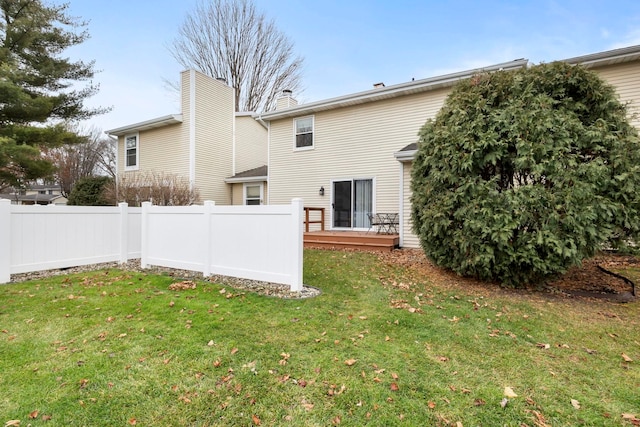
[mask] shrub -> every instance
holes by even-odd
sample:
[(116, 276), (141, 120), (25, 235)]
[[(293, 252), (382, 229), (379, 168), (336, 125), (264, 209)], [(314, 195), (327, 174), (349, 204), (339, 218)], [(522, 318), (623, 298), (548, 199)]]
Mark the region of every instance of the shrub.
[(450, 268), (460, 274), (513, 285), (537, 281), (560, 272), (592, 255), (605, 244), (619, 247), (638, 234), (639, 199), (636, 191), (640, 183), (640, 147), (637, 132), (628, 122), (626, 107), (619, 102), (613, 88), (602, 81), (596, 74), (581, 67), (552, 62), (516, 71), (478, 75), (455, 86), (435, 120), (429, 120), (420, 131), (418, 149), (412, 172), (412, 217), (416, 233), (427, 256), (439, 265)]
[(126, 202), (130, 206), (141, 206), (142, 202), (149, 201), (155, 205), (164, 206), (175, 206), (192, 205), (200, 200), (199, 192), (196, 188), (192, 188), (189, 181), (177, 175), (159, 172), (142, 172), (134, 174), (128, 174), (120, 178), (107, 188), (107, 197), (115, 204), (122, 202)]
[(89, 177), (80, 178), (75, 184), (69, 196), (67, 204), (70, 205), (97, 206), (112, 205), (105, 194), (105, 189), (113, 182), (112, 178), (105, 176), (91, 176)]

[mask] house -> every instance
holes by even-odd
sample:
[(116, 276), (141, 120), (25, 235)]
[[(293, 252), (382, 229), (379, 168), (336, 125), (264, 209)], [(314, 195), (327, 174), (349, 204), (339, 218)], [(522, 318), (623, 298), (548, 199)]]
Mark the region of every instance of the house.
[(9, 193), (0, 194), (0, 199), (9, 199), (13, 204), (24, 205), (67, 205), (67, 198), (62, 195), (60, 185), (56, 184), (33, 184), (28, 189), (21, 191), (13, 191)]
[[(267, 129), (264, 123), (254, 118), (252, 113), (236, 113), (234, 90), (222, 80), (212, 78), (193, 70), (181, 72), (180, 99), (181, 112), (105, 131), (110, 135), (117, 137), (117, 179), (126, 179), (142, 173), (169, 173), (186, 179), (199, 191), (202, 200), (213, 200), (220, 204), (242, 204), (246, 201), (264, 203), (266, 195)], [(256, 170), (262, 173), (258, 176), (254, 175)]]
[[(259, 119), (269, 124), (269, 204), (285, 203), (293, 197), (303, 197), (306, 206), (324, 208), (328, 215), (329, 228), (333, 230), (369, 230), (370, 224), (369, 212), (397, 213), (400, 247), (419, 247), (419, 241), (412, 231), (410, 197), (411, 164), (416, 153), (418, 132), (427, 119), (435, 117), (454, 84), (480, 71), (510, 70), (528, 66), (526, 58), (483, 68), (390, 86), (377, 85), (371, 90), (301, 105), (295, 105), (262, 114)], [(640, 101), (640, 45), (627, 48), (567, 59), (566, 62), (583, 65), (595, 71), (616, 87), (622, 101), (632, 103), (632, 112), (637, 112)], [(637, 116), (632, 122), (640, 128), (640, 122)]]
[[(145, 170), (163, 170), (185, 176), (200, 189), (203, 199), (213, 200), (220, 204), (284, 204), (297, 197), (303, 198), (306, 206), (326, 213), (326, 228), (333, 231), (369, 231), (373, 213), (386, 213), (388, 218), (396, 218), (400, 247), (419, 247), (418, 238), (412, 233), (410, 198), (411, 167), (417, 148), (418, 132), (427, 119), (435, 117), (455, 83), (482, 71), (513, 70), (529, 66), (528, 59), (518, 59), (511, 62), (389, 86), (377, 84), (370, 90), (299, 105), (290, 91), (283, 91), (275, 110), (260, 114), (235, 112), (233, 90), (224, 83), (193, 71), (182, 72), (182, 113), (107, 131), (118, 138), (118, 175), (123, 176)], [(640, 101), (640, 45), (563, 60), (572, 64), (580, 64), (598, 73), (616, 88), (621, 100), (630, 103), (631, 122), (640, 129)]]

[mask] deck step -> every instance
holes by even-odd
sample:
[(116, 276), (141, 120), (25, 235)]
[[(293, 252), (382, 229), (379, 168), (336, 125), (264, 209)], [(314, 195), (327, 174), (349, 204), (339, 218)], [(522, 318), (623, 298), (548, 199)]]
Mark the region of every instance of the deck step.
[(371, 251), (376, 251), (389, 252), (396, 248), (392, 245), (368, 244), (358, 243), (334, 242), (327, 242), (305, 241), (304, 244), (305, 247), (315, 248), (336, 249), (357, 249)]
[(372, 251), (390, 251), (399, 246), (399, 235), (393, 235), (359, 232), (344, 232), (326, 231), (324, 232), (310, 232), (304, 234), (304, 243), (305, 247), (325, 248), (344, 248), (365, 250)]

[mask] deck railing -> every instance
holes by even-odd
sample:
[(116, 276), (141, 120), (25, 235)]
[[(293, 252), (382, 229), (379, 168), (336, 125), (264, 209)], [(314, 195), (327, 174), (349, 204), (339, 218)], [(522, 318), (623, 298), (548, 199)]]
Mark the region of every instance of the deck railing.
[[(304, 207), (305, 220), (304, 221), (305, 228), (305, 232), (310, 232), (310, 224), (320, 224), (320, 231), (325, 231), (325, 208), (309, 207)], [(320, 212), (320, 219), (310, 220), (310, 212)]]

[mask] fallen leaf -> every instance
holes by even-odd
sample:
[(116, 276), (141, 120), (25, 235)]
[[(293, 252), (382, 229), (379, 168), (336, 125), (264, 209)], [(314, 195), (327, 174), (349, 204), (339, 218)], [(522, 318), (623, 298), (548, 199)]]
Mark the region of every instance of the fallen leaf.
[(398, 380), (399, 378), (398, 374), (396, 373), (391, 373), (391, 376), (394, 380)]
[(483, 399), (479, 398), (478, 398), (474, 400), (474, 405), (477, 406), (481, 406), (486, 404), (486, 403)]
[(546, 343), (538, 343), (537, 342), (536, 347), (544, 349), (550, 349), (550, 344)]
[(580, 404), (578, 400), (572, 399), (571, 398), (571, 402), (570, 400), (572, 406), (576, 409), (580, 409)]
[(29, 418), (32, 419), (34, 419), (38, 417), (39, 413), (39, 411), (37, 410), (32, 411), (29, 415)]
[(337, 417), (333, 418), (332, 423), (334, 425), (339, 425), (341, 422), (341, 418), (339, 416), (335, 416)]
[(231, 353), (233, 355), (237, 353), (239, 351), (238, 348), (234, 348), (236, 347), (232, 348)]
[(503, 398), (500, 403), (500, 405), (503, 409), (504, 408), (507, 406), (508, 402), (509, 402), (507, 398)]
[(518, 396), (513, 390), (511, 387), (505, 387), (504, 390), (504, 396), (508, 397), (509, 398), (514, 398)]
[(633, 362), (633, 361), (629, 356), (624, 353), (622, 353), (621, 356), (625, 362)]
[(261, 425), (261, 421), (259, 417), (258, 416), (254, 414), (253, 416), (252, 414), (252, 421), (254, 425), (259, 426)]
[(348, 366), (352, 366), (358, 361), (355, 359), (348, 359), (343, 362)]
[(429, 401), (428, 404), (428, 408), (430, 409), (434, 409), (436, 407), (436, 403), (432, 401)]
[(134, 418), (132, 418), (128, 420), (128, 423), (131, 425), (135, 425), (137, 424), (137, 420)]
[(41, 419), (44, 421), (50, 421), (52, 418), (52, 416), (48, 415), (42, 415)]
[(5, 427), (18, 426), (20, 425), (20, 420), (10, 420), (5, 423)]
[(393, 391), (399, 391), (399, 387), (396, 382), (392, 383), (391, 382), (390, 389)]

